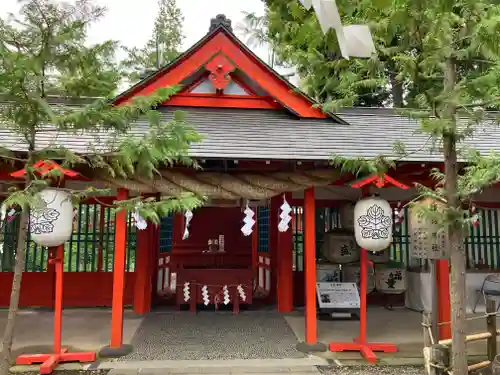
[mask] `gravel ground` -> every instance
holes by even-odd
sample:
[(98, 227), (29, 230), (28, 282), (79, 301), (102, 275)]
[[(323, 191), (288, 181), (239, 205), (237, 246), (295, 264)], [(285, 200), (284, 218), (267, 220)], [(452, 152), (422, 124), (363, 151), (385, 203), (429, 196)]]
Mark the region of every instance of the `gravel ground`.
[(297, 338), (283, 317), (275, 312), (257, 312), (253, 311), (249, 313), (242, 312), (238, 314), (219, 312), (215, 314), (211, 312), (199, 312), (198, 314), (173, 312), (161, 314), (156, 313), (146, 315), (144, 319), (132, 340), (135, 351), (118, 361), (143, 360), (185, 360), (264, 359), (301, 358), (305, 356), (295, 349)]
[(395, 366), (345, 366), (341, 367), (333, 366), (327, 367), (319, 367), (320, 372), (325, 375), (423, 375), (425, 372), (423, 367)]

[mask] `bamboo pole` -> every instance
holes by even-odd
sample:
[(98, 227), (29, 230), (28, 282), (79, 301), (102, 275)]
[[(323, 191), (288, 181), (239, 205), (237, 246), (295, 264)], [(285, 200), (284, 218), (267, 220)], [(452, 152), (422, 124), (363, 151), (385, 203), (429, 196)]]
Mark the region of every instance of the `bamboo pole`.
[[(483, 340), (492, 337), (492, 334), (489, 332), (483, 332), (485, 333), (480, 333), (469, 335), (467, 335), (465, 341), (466, 343)], [(445, 340), (440, 340), (438, 344), (448, 346), (452, 344), (452, 339), (447, 339)], [(497, 330), (496, 333), (497, 336), (500, 335), (500, 330)]]
[(486, 308), (487, 316), (486, 320), (487, 330), (490, 336), (487, 340), (487, 355), (489, 361), (493, 361), (497, 354), (497, 339), (496, 335), (497, 329), (496, 319), (497, 317), (495, 313), (496, 311), (496, 301), (491, 299), (487, 300)]
[(491, 361), (487, 360), (489, 361), (484, 361), (471, 365), (468, 366), (468, 372), (470, 372), (478, 370), (486, 367), (490, 365)]

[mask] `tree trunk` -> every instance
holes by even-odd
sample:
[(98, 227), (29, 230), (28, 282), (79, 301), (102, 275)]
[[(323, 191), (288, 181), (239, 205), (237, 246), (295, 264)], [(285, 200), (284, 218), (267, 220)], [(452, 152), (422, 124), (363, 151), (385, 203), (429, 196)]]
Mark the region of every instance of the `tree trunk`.
[(2, 354), (0, 360), (0, 375), (8, 375), (11, 362), (11, 353), (14, 334), (15, 324), (18, 308), (20, 295), (22, 275), (25, 267), (26, 242), (28, 230), (29, 218), (29, 206), (21, 210), (15, 261), (14, 275), (12, 285), (9, 309), (7, 323), (4, 331), (2, 347)]
[(466, 297), (465, 293), (466, 279), (466, 263), (463, 243), (464, 239), (462, 224), (456, 215), (461, 209), (458, 194), (458, 179), (459, 169), (458, 165), (456, 137), (457, 129), (456, 106), (452, 101), (452, 94), (457, 80), (455, 63), (451, 58), (446, 61), (444, 75), (444, 91), (449, 95), (443, 111), (444, 119), (450, 121), (450, 130), (443, 135), (444, 160), (445, 168), (445, 186), (447, 205), (449, 217), (447, 233), (451, 267), (451, 277), (452, 343), (451, 364), (453, 375), (468, 375), (468, 369), (466, 345), (466, 323), (465, 306)]

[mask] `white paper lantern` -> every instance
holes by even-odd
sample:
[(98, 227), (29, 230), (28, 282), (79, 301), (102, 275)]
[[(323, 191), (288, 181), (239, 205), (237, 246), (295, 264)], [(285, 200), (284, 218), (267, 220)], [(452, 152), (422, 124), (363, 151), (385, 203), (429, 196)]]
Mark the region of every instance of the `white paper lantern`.
[[(343, 282), (351, 282), (351, 283), (355, 282), (359, 289), (360, 285), (360, 268), (359, 264), (351, 264), (343, 267), (342, 273), (343, 277)], [(375, 273), (373, 265), (368, 265), (367, 268), (368, 272), (367, 273), (367, 294), (372, 292), (375, 288)]]
[(377, 266), (375, 271), (376, 285), (376, 289), (381, 292), (385, 294), (400, 294), (406, 292), (406, 270), (402, 268), (389, 268), (385, 266)]
[(47, 205), (39, 208), (32, 208), (30, 215), (30, 227), (31, 239), (36, 243), (43, 246), (52, 247), (61, 245), (70, 239), (73, 228), (73, 206), (69, 194), (62, 190), (51, 188), (42, 190), (38, 195)]
[(381, 251), (389, 247), (392, 241), (392, 229), (393, 225), (392, 214), (392, 209), (387, 201), (377, 197), (370, 197), (358, 201), (354, 209), (355, 227), (355, 237), (359, 246), (370, 251)]
[(333, 231), (331, 232), (325, 233), (321, 250), (324, 257), (329, 261), (336, 264), (350, 263), (359, 260), (359, 249), (352, 233), (343, 231)]

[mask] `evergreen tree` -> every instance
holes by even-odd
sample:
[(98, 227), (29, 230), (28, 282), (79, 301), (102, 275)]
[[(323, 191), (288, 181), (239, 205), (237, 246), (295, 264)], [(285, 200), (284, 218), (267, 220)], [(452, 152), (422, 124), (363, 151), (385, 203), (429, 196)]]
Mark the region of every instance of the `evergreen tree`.
[(184, 18), (181, 11), (177, 5), (176, 0), (158, 0), (158, 13), (151, 38), (143, 48), (125, 48), (128, 56), (122, 63), (124, 68), (129, 72), (128, 77), (132, 83), (138, 81), (140, 74), (145, 71), (156, 70), (172, 61), (179, 56), (182, 43), (184, 37), (182, 29)]
[[(276, 53), (279, 60), (295, 66), (301, 82), (300, 86), (307, 94), (323, 104), (326, 110), (335, 110), (343, 106), (356, 106), (379, 107), (392, 102), (400, 107), (402, 100), (399, 90), (400, 86), (399, 82), (394, 82), (394, 90), (391, 91), (389, 72), (383, 59), (360, 60), (356, 59), (346, 60), (340, 57), (334, 32), (324, 35), (313, 11), (307, 11), (298, 0), (263, 0), (266, 4), (266, 10), (265, 14), (267, 29), (267, 38)], [(343, 21), (347, 22), (358, 19), (357, 9), (353, 2), (346, 0), (336, 1), (342, 8)]]
[[(91, 0), (79, 0), (73, 3), (44, 0), (24, 0), (18, 16), (0, 20), (0, 90), (2, 102), (0, 109), (0, 130), (17, 135), (21, 141), (16, 150), (0, 149), (0, 159), (27, 170), (24, 188), (13, 189), (3, 203), (4, 207), (18, 207), (20, 227), (17, 244), (15, 265), (8, 319), (3, 338), (2, 354), (0, 358), (0, 375), (8, 374), (9, 364), (26, 250), (26, 242), (30, 208), (41, 204), (36, 194), (61, 173), (55, 170), (42, 179), (33, 167), (37, 161), (49, 159), (58, 161), (63, 167), (92, 169), (123, 178), (134, 176), (151, 179), (158, 168), (180, 163), (191, 167), (195, 163), (186, 156), (190, 143), (200, 140), (198, 136), (185, 122), (181, 113), (177, 113), (172, 121), (163, 123), (158, 112), (153, 109), (175, 92), (176, 88), (161, 89), (149, 96), (138, 97), (126, 104), (114, 106), (109, 99), (120, 77), (119, 71), (113, 62), (115, 41), (88, 47), (84, 44), (88, 26), (103, 15), (104, 9), (93, 4)], [(115, 210), (139, 210), (140, 215), (157, 223), (161, 217), (173, 211), (191, 209), (201, 204), (201, 198), (187, 195), (175, 198), (149, 199), (134, 198), (115, 203)], [(83, 133), (95, 134), (96, 144), (76, 153), (56, 140), (60, 133), (70, 134), (77, 137)], [(128, 134), (134, 121), (143, 116), (149, 119), (149, 131), (142, 137), (131, 138)], [(106, 97), (77, 108), (72, 103), (82, 96), (102, 95)], [(93, 189), (85, 191), (70, 191), (75, 202), (86, 196), (106, 193)], [(38, 143), (41, 135), (45, 140), (52, 134), (52, 139), (48, 145)], [(56, 104), (50, 94), (58, 94)], [(105, 142), (97, 137), (105, 134)]]
[[(452, 344), (451, 371), (455, 375), (467, 375), (466, 326), (466, 259), (464, 240), (474, 218), (469, 209), (472, 198), (484, 189), (500, 180), (500, 155), (496, 153), (482, 154), (472, 148), (467, 141), (478, 131), (493, 131), (492, 126), (499, 121), (497, 116), (488, 110), (497, 108), (500, 103), (500, 5), (489, 0), (422, 0), (417, 2), (410, 0), (378, 1), (364, 0), (357, 3), (357, 17), (370, 22), (378, 44), (378, 49), (392, 67), (398, 80), (408, 82), (409, 89), (413, 90), (412, 101), (414, 109), (405, 111), (410, 116), (420, 118), (420, 132), (428, 136), (429, 143), (421, 146), (441, 153), (444, 161), (444, 173), (437, 171), (431, 172), (436, 181), (435, 186), (421, 188), (421, 196), (444, 202), (446, 207), (443, 211), (415, 206), (426, 220), (434, 220), (439, 223), (447, 238), (447, 245), (451, 266)], [(380, 172), (395, 164), (381, 157), (374, 160), (351, 160), (335, 156), (334, 163), (352, 172)], [(406, 149), (403, 144), (397, 144), (396, 150), (403, 156), (419, 151)], [(397, 47), (391, 46), (386, 42), (397, 39)]]

